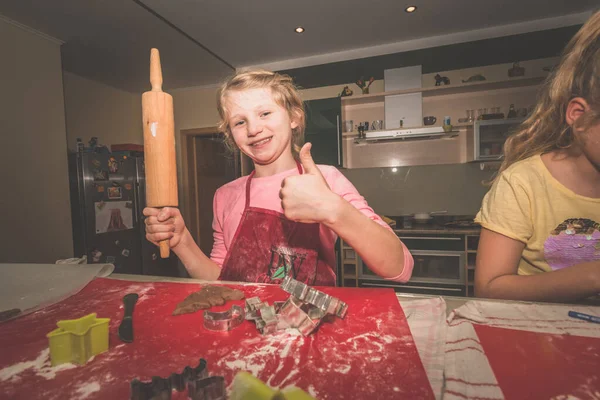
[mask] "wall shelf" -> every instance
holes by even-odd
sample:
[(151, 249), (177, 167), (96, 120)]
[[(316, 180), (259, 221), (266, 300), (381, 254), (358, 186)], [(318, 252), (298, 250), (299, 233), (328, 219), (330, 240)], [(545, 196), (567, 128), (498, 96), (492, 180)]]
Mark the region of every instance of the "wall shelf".
[(471, 82), (452, 85), (437, 86), (415, 89), (400, 90), (361, 95), (341, 97), (342, 105), (368, 104), (370, 103), (383, 102), (386, 96), (407, 94), (422, 93), (423, 97), (427, 97), (465, 93), (481, 92), (491, 90), (540, 85), (545, 79), (545, 77), (528, 77), (524, 78), (515, 78), (508, 80)]

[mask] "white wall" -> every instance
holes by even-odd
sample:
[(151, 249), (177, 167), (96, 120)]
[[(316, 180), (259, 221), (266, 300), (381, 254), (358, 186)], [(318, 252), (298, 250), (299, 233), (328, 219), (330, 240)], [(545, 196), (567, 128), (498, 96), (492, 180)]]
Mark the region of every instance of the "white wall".
[(0, 223), (2, 230), (0, 245), (0, 262), (52, 263), (61, 258), (72, 257), (73, 249), (68, 177), (66, 136), (60, 44), (12, 24), (0, 17), (0, 53), (2, 57), (0, 64), (0, 74), (3, 78), (0, 94), (0, 147), (3, 153), (0, 159), (0, 180), (2, 184)]
[(86, 145), (91, 137), (98, 137), (99, 143), (105, 145), (129, 143), (143, 144), (141, 94), (134, 94), (124, 91), (66, 72), (64, 72), (64, 88), (68, 145), (69, 149), (75, 149), (77, 137), (81, 138)]

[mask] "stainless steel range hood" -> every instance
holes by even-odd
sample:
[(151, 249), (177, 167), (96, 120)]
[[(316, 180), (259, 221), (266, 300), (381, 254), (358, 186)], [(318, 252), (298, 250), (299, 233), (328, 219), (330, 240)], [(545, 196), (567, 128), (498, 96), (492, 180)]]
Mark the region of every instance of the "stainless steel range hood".
[(412, 128), (388, 130), (376, 131), (369, 131), (365, 132), (365, 141), (395, 140), (400, 140), (431, 137), (448, 136), (454, 136), (459, 133), (457, 131), (451, 132), (445, 132), (442, 127), (420, 127), (418, 128)]

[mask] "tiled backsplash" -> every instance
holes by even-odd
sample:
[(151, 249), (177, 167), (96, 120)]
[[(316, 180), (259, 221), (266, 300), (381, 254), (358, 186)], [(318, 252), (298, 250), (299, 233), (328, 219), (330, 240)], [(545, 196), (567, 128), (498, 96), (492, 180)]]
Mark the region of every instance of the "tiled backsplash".
[(475, 215), (479, 209), (483, 198), (489, 187), (483, 183), (489, 180), (493, 175), (495, 171), (481, 171), (477, 163), (464, 164), (434, 165), (388, 168), (343, 169), (341, 171), (355, 186), (377, 213), (392, 216), (397, 216), (419, 212), (446, 211), (451, 215)]

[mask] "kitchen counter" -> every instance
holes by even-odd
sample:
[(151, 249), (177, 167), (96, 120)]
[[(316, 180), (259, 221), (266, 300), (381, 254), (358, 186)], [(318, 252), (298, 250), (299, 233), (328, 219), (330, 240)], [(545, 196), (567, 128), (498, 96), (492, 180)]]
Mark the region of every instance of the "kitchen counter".
[(412, 228), (394, 228), (394, 232), (398, 234), (448, 234), (471, 235), (480, 235), (481, 227), (469, 227), (465, 228), (449, 227), (441, 225), (414, 224)]

